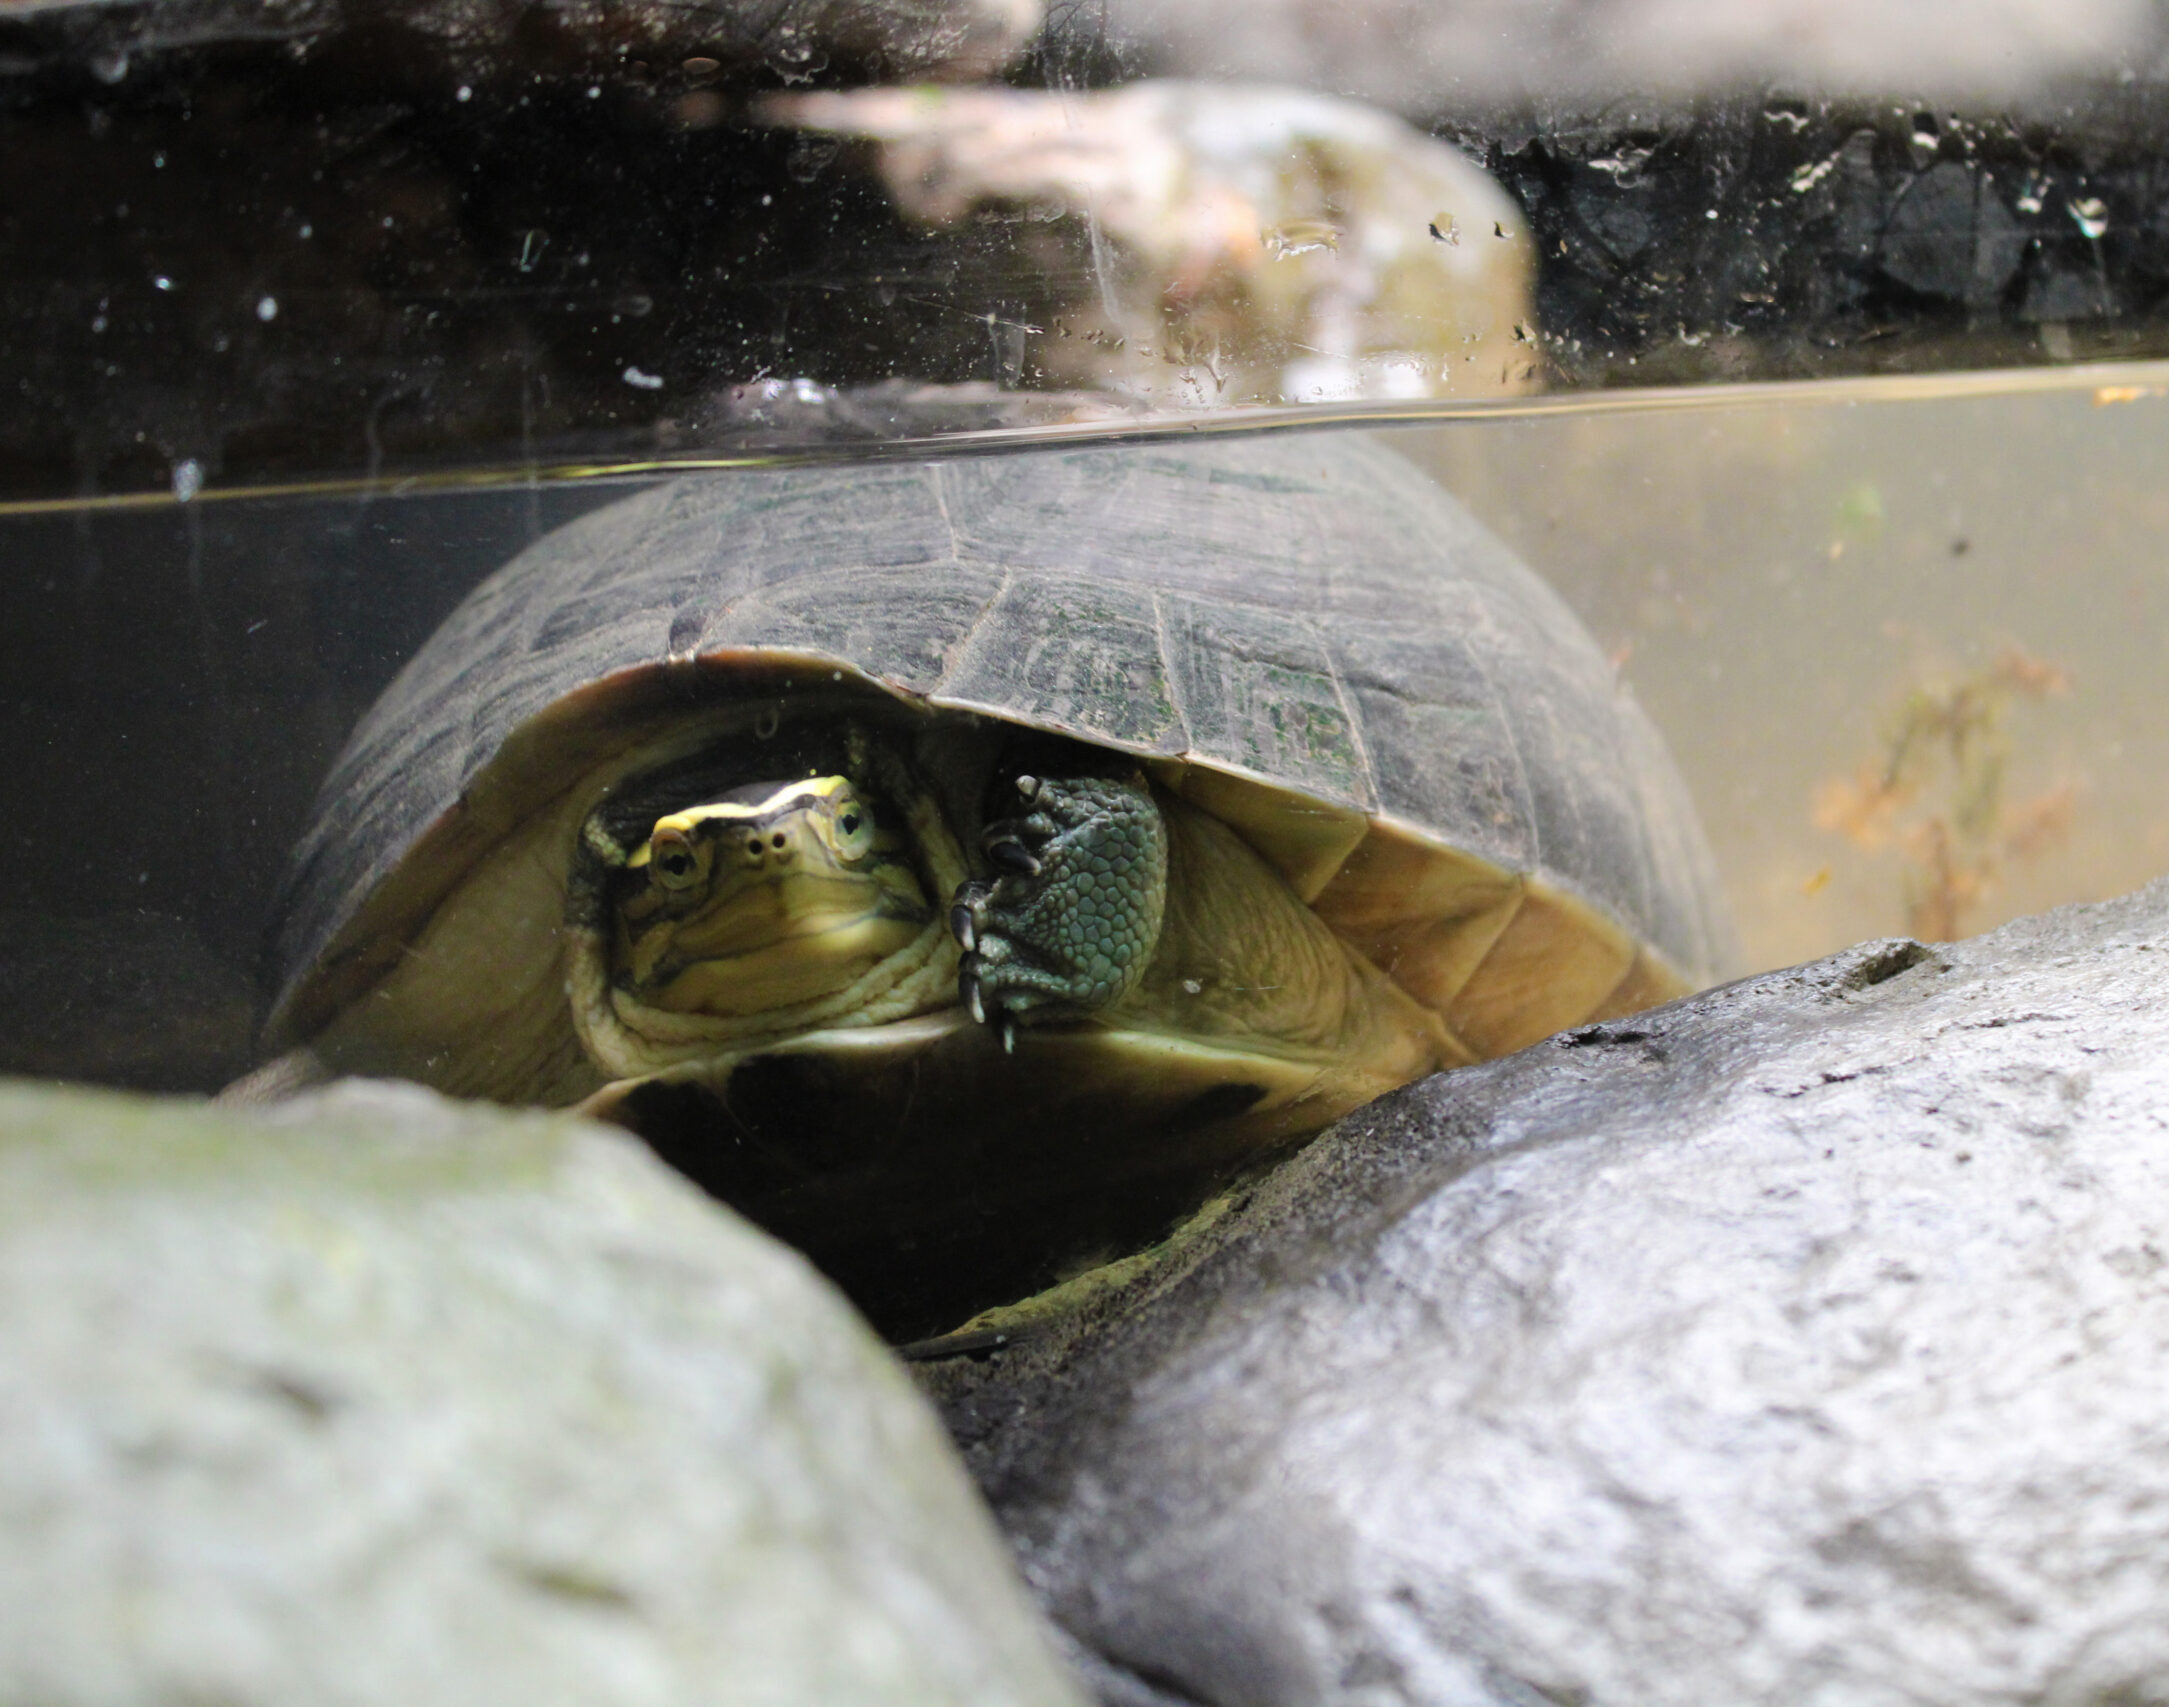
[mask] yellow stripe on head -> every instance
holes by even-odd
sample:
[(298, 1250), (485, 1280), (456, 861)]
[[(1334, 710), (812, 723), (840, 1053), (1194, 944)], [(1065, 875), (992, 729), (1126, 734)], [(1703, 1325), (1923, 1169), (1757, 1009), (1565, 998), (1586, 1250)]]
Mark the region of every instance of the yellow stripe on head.
[(729, 801), (700, 804), (657, 819), (648, 840), (632, 852), (626, 863), (629, 869), (640, 869), (649, 861), (655, 834), (670, 832), (689, 839), (701, 825), (762, 824), (786, 811), (797, 810), (833, 799), (838, 793), (851, 789), (850, 779), (840, 776), (825, 776), (783, 784), (755, 802)]

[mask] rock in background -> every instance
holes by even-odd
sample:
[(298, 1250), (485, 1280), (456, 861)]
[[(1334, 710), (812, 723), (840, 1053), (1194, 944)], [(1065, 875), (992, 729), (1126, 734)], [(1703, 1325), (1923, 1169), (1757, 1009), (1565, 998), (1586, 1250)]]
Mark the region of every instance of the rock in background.
[(1097, 1657), (1107, 1700), (1233, 1703), (2106, 1703), (2162, 1700), (2169, 1646), (2169, 881), (2120, 902), (2068, 909), (1944, 948), (1889, 941), (1557, 1038), (1512, 1058), (1423, 1082), (1347, 1120), (1257, 1191), (1130, 1315), (931, 1374), (1049, 1609)]
[(22, 1703), (411, 1703), (1074, 1704), (985, 1518), (932, 1419), (879, 1346), (801, 1262), (706, 1203), (632, 1145), (578, 1121), (462, 1109), (406, 1087), (352, 1086), (263, 1115), (15, 1085), (0, 1092), (0, 1698)]

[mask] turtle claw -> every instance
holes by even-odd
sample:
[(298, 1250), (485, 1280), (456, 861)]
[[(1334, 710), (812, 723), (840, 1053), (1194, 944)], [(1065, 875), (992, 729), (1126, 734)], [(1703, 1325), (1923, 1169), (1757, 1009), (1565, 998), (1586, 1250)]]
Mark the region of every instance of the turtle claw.
[(1006, 834), (998, 838), (989, 838), (985, 850), (990, 860), (994, 863), (1027, 876), (1037, 876), (1042, 869), (1040, 860), (1013, 834)]
[(990, 1010), (981, 980), (982, 963), (977, 953), (967, 953), (959, 964), (959, 988), (961, 997), (974, 1022), (995, 1029), (1005, 1054), (1015, 1054), (1017, 1028), (1015, 1019), (998, 1008)]
[(1143, 777), (1047, 779), (1026, 775), (1014, 781), (1025, 812), (987, 825), (980, 848), (997, 875), (958, 886), (951, 915), (951, 931), (964, 951), (958, 970), (959, 998), (975, 1020), (995, 1030), (1006, 1053), (1014, 1051), (1019, 1026), (1084, 1019), (1119, 1001), (1141, 981), (1157, 940), (1166, 882), (1167, 830)]

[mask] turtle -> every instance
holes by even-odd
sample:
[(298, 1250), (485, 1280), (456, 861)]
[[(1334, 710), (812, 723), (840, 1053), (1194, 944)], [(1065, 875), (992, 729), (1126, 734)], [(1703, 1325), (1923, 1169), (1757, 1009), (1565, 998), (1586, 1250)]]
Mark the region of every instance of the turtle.
[(629, 1127), (693, 1179), (806, 1251), (891, 1332), (917, 1332), (1154, 1238), (1214, 1186), (1397, 1085), (1688, 992), (1724, 965), (1730, 938), (1705, 839), (1665, 747), (1589, 634), (1532, 571), (1402, 455), (1364, 435), (1169, 440), (738, 470), (659, 482), (545, 535), (471, 592), (365, 714), (324, 784), (277, 905), (266, 1048), (309, 1073), (397, 1074), (461, 1096), (584, 1110)]

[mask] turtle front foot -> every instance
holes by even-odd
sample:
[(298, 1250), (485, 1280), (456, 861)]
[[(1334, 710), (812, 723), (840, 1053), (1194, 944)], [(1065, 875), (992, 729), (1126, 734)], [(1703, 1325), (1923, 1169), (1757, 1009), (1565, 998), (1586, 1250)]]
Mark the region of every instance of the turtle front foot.
[(958, 993), (974, 1019), (997, 1030), (1006, 1050), (1014, 1047), (1017, 1026), (1082, 1018), (1113, 1005), (1139, 984), (1157, 946), (1167, 887), (1168, 833), (1143, 777), (1020, 778), (1015, 783), (1023, 813), (988, 824), (981, 846), (997, 877), (960, 884), (951, 913), (952, 930), (962, 949)]

